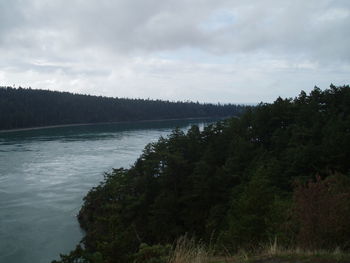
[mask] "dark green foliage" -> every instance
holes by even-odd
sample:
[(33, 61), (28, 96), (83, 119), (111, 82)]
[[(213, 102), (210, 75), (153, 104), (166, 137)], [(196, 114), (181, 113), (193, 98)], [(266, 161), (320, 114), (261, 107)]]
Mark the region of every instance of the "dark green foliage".
[(101, 97), (44, 90), (36, 90), (19, 88), (3, 87), (0, 86), (0, 130), (31, 127), (68, 124), (91, 123), (150, 120), (190, 118), (207, 117), (218, 117), (239, 116), (244, 110), (246, 106), (228, 104), (222, 105), (206, 104), (202, 104), (190, 102), (174, 102), (155, 100), (116, 98)]
[(257, 171), (257, 172), (243, 189), (233, 193), (232, 200), (232, 206), (227, 216), (227, 230), (223, 234), (221, 243), (225, 244), (225, 247), (235, 250), (241, 247), (254, 248), (257, 244), (264, 243), (277, 237), (280, 239), (283, 238), (283, 233), (281, 236), (281, 228), (287, 218), (288, 201), (282, 198), (278, 189), (272, 185), (265, 175), (265, 171)]
[(169, 259), (170, 249), (171, 251), (171, 246), (169, 245), (164, 246), (160, 245), (156, 245), (150, 246), (144, 243), (143, 242), (140, 246), (139, 250), (134, 256), (134, 263), (167, 263)]
[[(145, 243), (152, 245), (173, 243), (178, 237), (187, 234), (205, 242), (214, 242), (218, 248), (233, 249), (255, 247), (275, 239), (289, 245), (295, 245), (296, 237), (303, 226), (301, 218), (291, 217), (294, 180), (305, 182), (315, 177), (315, 173), (326, 178), (333, 170), (343, 174), (349, 174), (350, 163), (347, 159), (350, 155), (350, 86), (338, 87), (331, 86), (328, 90), (322, 91), (316, 88), (307, 96), (303, 91), (295, 100), (278, 98), (273, 104), (261, 104), (255, 108), (251, 108), (239, 118), (229, 119), (207, 127), (201, 133), (197, 127), (193, 127), (185, 134), (177, 129), (167, 138), (162, 138), (157, 142), (148, 145), (133, 167), (127, 170), (118, 169), (106, 176), (106, 180), (88, 193), (79, 215), (79, 222), (86, 231), (86, 235), (82, 242), (84, 246), (83, 252), (88, 254), (101, 253), (105, 262), (132, 262), (134, 253), (138, 253), (140, 244)], [(334, 230), (335, 224), (327, 224), (328, 230), (336, 235), (330, 240), (337, 240), (337, 245), (348, 248), (345, 241), (348, 232)], [(350, 222), (350, 215), (344, 212), (348, 207), (343, 210), (330, 210), (337, 222)], [(333, 248), (327, 243), (320, 248)], [(308, 201), (305, 195), (304, 202)]]
[(54, 260), (52, 263), (104, 263), (103, 257), (101, 253), (99, 252), (90, 253), (85, 250), (79, 245), (78, 245), (75, 250), (74, 250), (70, 253), (67, 255), (61, 255), (61, 260), (59, 261)]

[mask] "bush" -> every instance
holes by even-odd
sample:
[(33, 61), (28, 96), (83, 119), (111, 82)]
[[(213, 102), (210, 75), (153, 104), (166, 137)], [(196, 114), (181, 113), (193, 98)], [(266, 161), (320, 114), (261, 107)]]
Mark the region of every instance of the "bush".
[(166, 263), (168, 260), (171, 247), (170, 245), (156, 245), (150, 246), (143, 242), (140, 246), (139, 251), (134, 255), (135, 257), (135, 263)]
[(350, 249), (350, 223), (350, 179), (346, 176), (337, 174), (328, 177), (323, 180), (318, 176), (315, 181), (310, 181), (306, 184), (297, 183), (294, 192), (294, 218), (298, 226), (297, 241), (299, 246), (303, 248), (314, 249), (333, 249), (337, 248)]

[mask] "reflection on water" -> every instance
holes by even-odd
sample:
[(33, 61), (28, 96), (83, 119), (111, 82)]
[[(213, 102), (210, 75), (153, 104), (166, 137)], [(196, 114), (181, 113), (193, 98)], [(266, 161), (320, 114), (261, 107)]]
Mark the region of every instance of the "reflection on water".
[(113, 138), (125, 135), (128, 135), (128, 131), (151, 130), (161, 130), (178, 127), (185, 127), (194, 124), (203, 126), (207, 122), (214, 121), (211, 119), (201, 120), (175, 120), (171, 121), (137, 122), (132, 122), (104, 124), (93, 124), (89, 125), (73, 126), (50, 128), (27, 130), (11, 132), (6, 132), (0, 133), (0, 142), (4, 145), (8, 144), (13, 145), (17, 140), (21, 144), (30, 141), (46, 141), (57, 140), (72, 141), (76, 140), (80, 141), (85, 140), (101, 140)]
[(202, 127), (213, 120), (190, 120), (186, 121), (175, 121), (111, 124), (66, 127), (6, 133), (0, 133), (0, 263), (34, 263), (48, 262), (58, 258), (59, 253), (67, 252), (75, 246), (83, 236), (75, 217), (82, 203), (82, 199), (88, 190), (103, 179), (103, 173), (117, 167), (129, 167), (141, 153), (146, 144), (170, 133), (173, 128), (178, 127), (188, 129), (191, 124), (198, 124)]

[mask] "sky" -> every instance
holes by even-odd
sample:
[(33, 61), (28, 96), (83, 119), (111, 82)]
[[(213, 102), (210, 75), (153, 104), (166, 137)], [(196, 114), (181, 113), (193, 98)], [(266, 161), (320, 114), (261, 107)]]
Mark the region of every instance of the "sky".
[(30, 87), (34, 89), (47, 89), (103, 96), (208, 102), (239, 103), (271, 102), (278, 97), (295, 97), (303, 90), (308, 92), (317, 86), (324, 90), (332, 83), (336, 85), (350, 84), (350, 0), (156, 0), (0, 0), (0, 86)]

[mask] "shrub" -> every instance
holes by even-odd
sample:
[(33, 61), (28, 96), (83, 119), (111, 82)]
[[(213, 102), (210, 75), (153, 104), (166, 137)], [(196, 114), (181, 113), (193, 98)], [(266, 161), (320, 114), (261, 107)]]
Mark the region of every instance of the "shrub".
[(346, 176), (337, 174), (328, 177), (323, 180), (318, 176), (315, 181), (310, 181), (306, 184), (297, 183), (294, 192), (294, 218), (298, 225), (297, 242), (300, 247), (310, 249), (334, 249), (338, 247), (344, 249), (350, 249), (350, 233), (350, 179)]
[(139, 251), (135, 254), (135, 258), (134, 262), (137, 263), (166, 263), (168, 260), (171, 247), (170, 245), (156, 245), (150, 246), (143, 242), (140, 246)]

